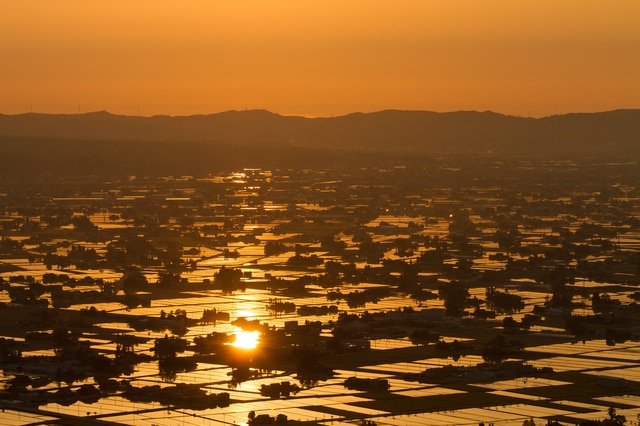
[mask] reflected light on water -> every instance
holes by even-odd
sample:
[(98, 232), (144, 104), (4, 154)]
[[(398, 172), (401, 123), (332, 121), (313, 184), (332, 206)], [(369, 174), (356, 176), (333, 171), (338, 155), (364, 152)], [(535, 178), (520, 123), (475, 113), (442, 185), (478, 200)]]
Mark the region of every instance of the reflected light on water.
[(256, 313), (250, 310), (244, 309), (238, 309), (236, 312), (236, 317), (239, 318), (245, 318), (250, 320), (254, 318), (258, 315)]
[(258, 345), (260, 333), (257, 331), (236, 331), (235, 334), (235, 340), (231, 345), (238, 348), (249, 349), (253, 349)]

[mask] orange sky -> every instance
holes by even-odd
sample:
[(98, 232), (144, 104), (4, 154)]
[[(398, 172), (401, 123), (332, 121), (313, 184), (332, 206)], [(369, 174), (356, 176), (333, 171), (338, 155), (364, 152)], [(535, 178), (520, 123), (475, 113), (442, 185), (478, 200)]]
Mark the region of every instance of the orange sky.
[(13, 114), (25, 112), (72, 113), (102, 110), (129, 115), (182, 115), (218, 112), (233, 109), (264, 109), (283, 114), (325, 116), (390, 109), (414, 109), (438, 111), (491, 110), (508, 114), (540, 116), (572, 112), (585, 112), (640, 107), (640, 0), (480, 0), (307, 0), (303, 1), (263, 0), (108, 0), (2, 0), (0, 7), (0, 113)]

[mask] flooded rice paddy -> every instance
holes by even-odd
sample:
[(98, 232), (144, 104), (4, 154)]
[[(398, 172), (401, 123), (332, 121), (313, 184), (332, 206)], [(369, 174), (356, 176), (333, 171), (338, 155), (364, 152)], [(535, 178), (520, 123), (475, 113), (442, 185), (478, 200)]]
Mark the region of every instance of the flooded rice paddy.
[[(310, 424), (447, 425), (520, 425), (527, 420), (565, 424), (607, 418), (612, 407), (631, 424), (640, 418), (640, 312), (636, 305), (640, 264), (640, 202), (637, 165), (609, 166), (604, 174), (591, 162), (573, 165), (572, 173), (551, 160), (525, 167), (485, 159), (450, 168), (437, 163), (415, 169), (403, 167), (367, 170), (248, 170), (200, 178), (115, 178), (109, 181), (40, 182), (37, 191), (27, 192), (17, 183), (2, 182), (0, 202), (3, 235), (0, 303), (3, 374), (1, 424), (70, 424), (78, 418), (98, 424), (193, 425), (239, 425), (279, 419)], [(214, 336), (232, 339), (204, 351), (197, 341)], [(158, 345), (164, 341), (184, 345), (164, 358)], [(205, 311), (222, 315), (206, 321)]]

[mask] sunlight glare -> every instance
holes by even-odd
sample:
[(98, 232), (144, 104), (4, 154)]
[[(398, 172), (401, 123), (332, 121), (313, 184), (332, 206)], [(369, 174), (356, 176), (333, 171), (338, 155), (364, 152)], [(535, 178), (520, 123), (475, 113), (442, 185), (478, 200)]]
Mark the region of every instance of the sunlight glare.
[(237, 331), (235, 334), (235, 340), (232, 344), (234, 347), (248, 349), (253, 349), (258, 345), (259, 341), (259, 337), (260, 333), (257, 331)]
[(249, 320), (254, 318), (258, 315), (256, 313), (250, 310), (242, 309), (238, 309), (236, 312), (236, 317), (239, 318), (245, 318)]

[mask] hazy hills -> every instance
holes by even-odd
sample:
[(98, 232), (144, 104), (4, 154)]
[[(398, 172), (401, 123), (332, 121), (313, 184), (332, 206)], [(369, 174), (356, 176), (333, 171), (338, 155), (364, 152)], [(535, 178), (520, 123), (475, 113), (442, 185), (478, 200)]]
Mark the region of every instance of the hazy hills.
[(106, 172), (141, 173), (193, 173), (213, 168), (310, 166), (342, 163), (349, 167), (360, 161), (377, 161), (394, 157), (412, 158), (443, 153), (528, 155), (597, 156), (638, 157), (640, 153), (640, 110), (619, 110), (607, 112), (559, 115), (539, 119), (508, 116), (490, 112), (460, 112), (442, 113), (392, 110), (373, 113), (357, 113), (333, 118), (311, 118), (284, 116), (261, 110), (231, 111), (208, 115), (139, 117), (114, 115), (106, 112), (66, 115), (38, 114), (0, 115), (0, 157), (12, 160), (4, 162), (0, 174), (31, 173), (99, 173)]
[(508, 116), (490, 112), (462, 112), (440, 113), (421, 111), (398, 111), (392, 110), (366, 114), (358, 113), (332, 118), (311, 118), (284, 116), (261, 110), (231, 111), (208, 115), (139, 117), (114, 115), (104, 112), (70, 115), (35, 114), (0, 115), (0, 137), (76, 140), (170, 142), (198, 142), (251, 145), (261, 144), (280, 144), (324, 148), (407, 149), (430, 152), (443, 150), (480, 151), (492, 150), (505, 151), (564, 147), (585, 149), (606, 146), (635, 146), (640, 140), (640, 110), (621, 110), (599, 113), (569, 114), (537, 119)]

